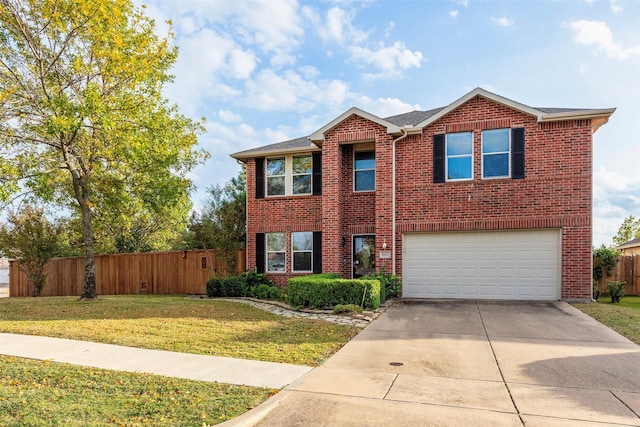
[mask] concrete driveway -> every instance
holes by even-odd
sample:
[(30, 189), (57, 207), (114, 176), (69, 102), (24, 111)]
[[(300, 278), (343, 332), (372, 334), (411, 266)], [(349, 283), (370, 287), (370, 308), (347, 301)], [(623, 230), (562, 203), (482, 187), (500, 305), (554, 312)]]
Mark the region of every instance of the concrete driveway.
[(407, 302), (389, 309), (325, 363), (285, 389), (259, 407), (224, 425), (291, 426), (488, 426), (561, 426), (640, 425), (640, 347), (565, 303), (522, 303), (436, 301), (416, 303)]

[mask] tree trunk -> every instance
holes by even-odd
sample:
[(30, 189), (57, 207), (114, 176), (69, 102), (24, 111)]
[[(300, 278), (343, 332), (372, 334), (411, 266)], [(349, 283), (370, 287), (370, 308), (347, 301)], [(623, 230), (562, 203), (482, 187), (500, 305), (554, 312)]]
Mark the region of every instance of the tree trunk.
[(97, 298), (96, 282), (95, 275), (95, 258), (93, 244), (93, 240), (92, 215), (87, 199), (80, 202), (82, 211), (83, 227), (83, 235), (85, 255), (85, 280), (83, 292), (81, 299), (85, 300)]
[(82, 212), (83, 234), (83, 238), (85, 257), (85, 280), (83, 292), (80, 299), (85, 300), (96, 299), (97, 295), (95, 273), (95, 268), (94, 239), (92, 223), (92, 215), (89, 203), (90, 197), (90, 193), (86, 183), (79, 175), (77, 171), (72, 170), (73, 184), (74, 192)]

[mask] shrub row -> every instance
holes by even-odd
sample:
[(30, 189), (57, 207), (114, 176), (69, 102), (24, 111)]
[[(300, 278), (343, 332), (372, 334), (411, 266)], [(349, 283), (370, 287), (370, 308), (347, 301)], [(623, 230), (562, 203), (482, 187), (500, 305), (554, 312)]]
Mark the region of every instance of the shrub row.
[(235, 276), (224, 278), (211, 278), (206, 285), (206, 292), (208, 297), (243, 297), (250, 296), (261, 299), (280, 299), (280, 289), (276, 286), (262, 274), (250, 272), (246, 272), (239, 276)]
[(377, 309), (380, 303), (380, 280), (341, 279), (335, 274), (320, 274), (293, 278), (289, 279), (286, 291), (289, 303), (294, 306), (299, 307), (326, 308), (332, 308), (337, 305), (344, 305), (353, 304), (371, 309)]

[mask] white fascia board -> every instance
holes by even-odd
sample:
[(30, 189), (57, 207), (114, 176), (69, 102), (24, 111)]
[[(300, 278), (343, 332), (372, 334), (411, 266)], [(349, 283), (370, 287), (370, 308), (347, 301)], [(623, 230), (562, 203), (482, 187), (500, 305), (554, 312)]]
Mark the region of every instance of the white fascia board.
[(378, 124), (387, 128), (387, 133), (394, 134), (401, 133), (401, 127), (396, 125), (381, 118), (356, 107), (353, 107), (348, 110), (310, 135), (309, 138), (312, 142), (320, 146), (325, 139), (325, 134), (353, 115), (356, 115), (363, 118)]
[(568, 112), (554, 113), (545, 114), (538, 120), (542, 122), (578, 119), (583, 119), (604, 118), (608, 119), (616, 110), (616, 108), (611, 108), (607, 109), (593, 109), (572, 111)]

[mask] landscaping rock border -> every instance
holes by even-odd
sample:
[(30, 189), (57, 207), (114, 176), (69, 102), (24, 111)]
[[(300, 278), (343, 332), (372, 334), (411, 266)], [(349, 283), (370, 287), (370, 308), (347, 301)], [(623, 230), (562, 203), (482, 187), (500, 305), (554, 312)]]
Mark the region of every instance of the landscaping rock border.
[[(302, 318), (322, 320), (342, 325), (353, 326), (364, 328), (390, 307), (397, 304), (401, 303), (401, 300), (396, 298), (389, 299), (380, 305), (379, 308), (373, 311), (365, 311), (361, 314), (346, 313), (342, 314), (336, 314), (331, 310), (306, 309), (304, 308), (298, 310), (283, 302), (270, 300), (263, 300), (247, 297), (238, 297), (236, 298), (211, 298), (216, 300), (236, 302), (251, 305), (255, 307), (281, 316), (293, 318)], [(206, 299), (208, 297), (200, 295), (188, 296), (194, 298)]]

